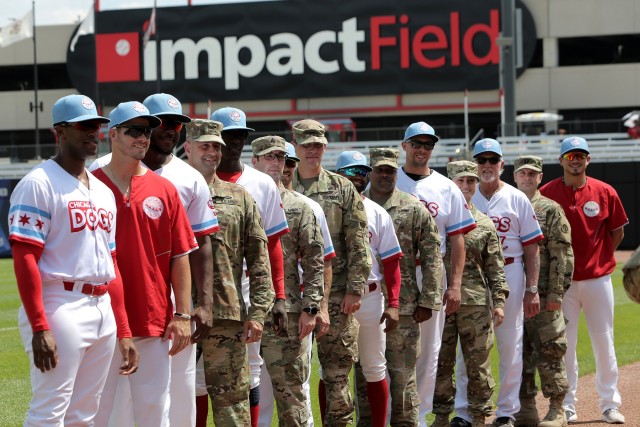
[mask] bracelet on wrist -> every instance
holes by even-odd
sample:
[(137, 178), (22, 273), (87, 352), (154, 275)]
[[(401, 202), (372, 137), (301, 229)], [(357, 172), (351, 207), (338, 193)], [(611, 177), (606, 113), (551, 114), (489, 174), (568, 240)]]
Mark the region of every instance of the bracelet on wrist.
[(190, 315), (177, 312), (174, 313), (174, 318), (177, 318), (187, 320), (191, 320), (191, 316)]

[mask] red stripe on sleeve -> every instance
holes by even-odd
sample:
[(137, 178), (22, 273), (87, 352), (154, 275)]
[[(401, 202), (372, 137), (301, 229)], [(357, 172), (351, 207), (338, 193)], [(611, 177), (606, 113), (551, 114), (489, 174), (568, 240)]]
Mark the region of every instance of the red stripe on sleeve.
[(46, 316), (43, 304), (42, 293), (42, 281), (38, 264), (39, 259), (43, 252), (43, 248), (32, 244), (15, 240), (12, 240), (12, 247), (14, 267), (19, 293), (27, 316), (32, 328), (32, 332), (34, 333), (50, 329)]

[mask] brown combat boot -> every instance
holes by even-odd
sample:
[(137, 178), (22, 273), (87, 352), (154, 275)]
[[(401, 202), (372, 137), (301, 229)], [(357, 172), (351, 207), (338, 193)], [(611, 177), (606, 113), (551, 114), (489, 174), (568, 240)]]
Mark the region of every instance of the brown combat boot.
[(565, 427), (568, 425), (563, 407), (564, 396), (559, 397), (554, 397), (550, 398), (550, 403), (549, 410), (545, 417), (538, 425), (540, 427)]
[(485, 417), (483, 416), (474, 416), (472, 419), (472, 427), (485, 427)]
[(536, 407), (535, 398), (533, 397), (521, 397), (520, 400), (521, 407), (519, 412), (515, 416), (515, 427), (534, 427), (538, 426), (539, 419), (539, 415)]
[(449, 419), (449, 414), (436, 414), (435, 420), (434, 421), (431, 425), (430, 427), (448, 427), (450, 426)]

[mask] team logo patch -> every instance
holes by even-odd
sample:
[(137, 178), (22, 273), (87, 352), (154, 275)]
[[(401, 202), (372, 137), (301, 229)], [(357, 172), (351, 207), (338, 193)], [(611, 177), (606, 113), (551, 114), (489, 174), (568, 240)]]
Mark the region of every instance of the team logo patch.
[(208, 206), (211, 210), (215, 210), (215, 206), (214, 202), (210, 199), (207, 204), (208, 204)]
[(144, 200), (143, 205), (143, 209), (145, 213), (149, 218), (154, 219), (158, 219), (162, 214), (164, 210), (164, 206), (162, 201), (158, 197), (150, 196)]
[(90, 110), (95, 109), (93, 101), (89, 98), (87, 97), (83, 97), (82, 101), (81, 99), (81, 104), (85, 109)]
[(352, 159), (358, 161), (362, 160), (364, 156), (359, 152), (355, 152), (352, 156)]
[(429, 131), (429, 126), (425, 124), (422, 124), (419, 126), (419, 130), (422, 131), (426, 132)]
[(581, 143), (580, 139), (576, 137), (574, 137), (571, 141), (571, 145), (574, 146), (579, 146)]
[(586, 216), (591, 217), (595, 217), (599, 214), (600, 210), (600, 207), (597, 202), (593, 201), (588, 201), (583, 207), (583, 211)]
[(239, 112), (240, 111), (234, 110), (230, 113), (230, 119), (235, 122), (239, 122), (241, 120), (241, 116)]
[(179, 102), (176, 98), (172, 97), (168, 97), (170, 98), (167, 100), (169, 107), (175, 110), (179, 108), (180, 107), (180, 103)]
[(137, 102), (133, 104), (133, 109), (138, 112), (141, 113), (145, 113), (146, 111), (146, 107), (142, 104), (138, 102)]
[(490, 141), (483, 141), (482, 143), (482, 147), (486, 149), (491, 148), (492, 146), (492, 142)]

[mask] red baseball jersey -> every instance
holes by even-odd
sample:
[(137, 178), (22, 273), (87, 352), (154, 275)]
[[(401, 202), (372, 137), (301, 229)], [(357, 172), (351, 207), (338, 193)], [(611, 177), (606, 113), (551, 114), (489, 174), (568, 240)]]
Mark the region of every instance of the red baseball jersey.
[(613, 245), (610, 234), (611, 231), (621, 228), (629, 222), (618, 194), (610, 185), (596, 179), (589, 177), (585, 186), (574, 190), (571, 186), (565, 185), (560, 177), (543, 186), (539, 191), (545, 196), (555, 201), (561, 205), (571, 226), (572, 243), (575, 259), (573, 280), (584, 280), (596, 278), (609, 274), (614, 271), (616, 264)]

